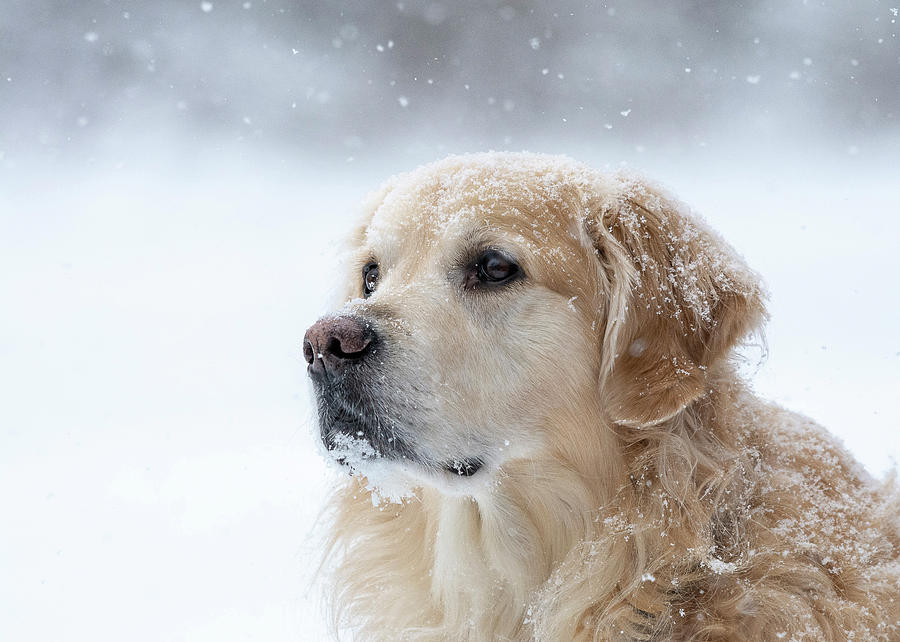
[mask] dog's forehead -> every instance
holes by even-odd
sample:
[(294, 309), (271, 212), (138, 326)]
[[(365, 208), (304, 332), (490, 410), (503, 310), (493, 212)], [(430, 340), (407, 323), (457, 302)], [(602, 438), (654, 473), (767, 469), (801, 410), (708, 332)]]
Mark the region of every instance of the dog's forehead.
[(495, 163), (471, 162), (442, 167), (427, 166), (409, 174), (397, 177), (388, 185), (383, 198), (374, 211), (366, 232), (367, 245), (381, 251), (414, 245), (417, 252), (427, 249), (451, 246), (478, 232), (488, 232), (495, 238), (505, 238), (528, 245), (545, 246), (554, 239), (563, 244), (579, 240), (578, 226), (580, 221), (572, 187), (559, 174), (551, 175), (530, 167), (518, 167)]

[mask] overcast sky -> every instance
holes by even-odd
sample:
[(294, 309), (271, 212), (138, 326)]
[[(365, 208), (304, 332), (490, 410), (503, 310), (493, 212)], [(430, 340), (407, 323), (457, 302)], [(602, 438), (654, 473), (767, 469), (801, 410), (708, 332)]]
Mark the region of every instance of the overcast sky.
[(767, 0), (743, 2), (543, 2), (535, 1), (377, 2), (257, 0), (153, 1), (87, 0), (76, 2), (4, 0), (0, 22), (0, 149), (9, 163), (32, 155), (81, 159), (103, 153), (126, 160), (139, 143), (187, 145), (196, 149), (264, 144), (284, 147), (283, 153), (375, 162), (387, 155), (404, 155), (418, 161), (452, 150), (612, 148), (627, 156), (660, 153), (683, 154), (709, 147), (723, 149), (737, 142), (781, 149), (814, 147), (837, 153), (867, 153), (895, 138), (900, 130), (900, 50), (895, 0)]

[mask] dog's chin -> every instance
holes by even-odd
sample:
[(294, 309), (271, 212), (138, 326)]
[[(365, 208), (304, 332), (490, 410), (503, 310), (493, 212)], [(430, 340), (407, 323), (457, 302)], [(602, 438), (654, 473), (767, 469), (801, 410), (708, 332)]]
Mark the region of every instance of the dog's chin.
[(444, 495), (456, 497), (465, 497), (480, 496), (488, 493), (493, 486), (498, 468), (495, 464), (482, 457), (466, 457), (431, 463), (398, 462), (398, 472), (413, 480), (417, 487), (433, 489)]
[(361, 436), (350, 436), (345, 433), (337, 433), (328, 439), (323, 439), (328, 457), (352, 475), (366, 479), (369, 488), (378, 499), (397, 501), (414, 496), (417, 489), (430, 488), (449, 496), (469, 496), (482, 494), (490, 488), (496, 467), (483, 457), (463, 457), (437, 461), (424, 457), (378, 449)]

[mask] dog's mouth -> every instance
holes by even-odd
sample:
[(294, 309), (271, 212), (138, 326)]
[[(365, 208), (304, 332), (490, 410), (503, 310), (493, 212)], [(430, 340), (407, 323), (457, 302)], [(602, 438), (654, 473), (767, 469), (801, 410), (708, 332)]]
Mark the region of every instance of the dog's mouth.
[(332, 460), (354, 471), (366, 470), (375, 460), (403, 462), (418, 465), (430, 471), (440, 470), (455, 477), (471, 478), (485, 467), (485, 460), (479, 457), (456, 457), (443, 461), (420, 455), (402, 436), (401, 429), (383, 420), (379, 421), (375, 413), (366, 408), (355, 395), (349, 394), (344, 390), (321, 386), (316, 389), (319, 414), (320, 436)]
[(484, 463), (480, 458), (469, 458), (467, 459), (455, 459), (444, 465), (444, 469), (453, 474), (462, 477), (470, 477), (474, 475), (483, 467)]

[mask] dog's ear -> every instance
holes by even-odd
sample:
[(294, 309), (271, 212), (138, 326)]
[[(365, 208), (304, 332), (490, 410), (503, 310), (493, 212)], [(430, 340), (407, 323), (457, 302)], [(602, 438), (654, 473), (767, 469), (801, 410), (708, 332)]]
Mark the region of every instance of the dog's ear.
[(613, 193), (599, 198), (588, 209), (587, 227), (602, 267), (608, 300), (603, 340), (601, 388), (606, 406), (614, 422), (637, 427), (654, 425), (672, 417), (705, 392), (707, 370), (728, 353), (732, 347), (759, 325), (765, 315), (763, 288), (757, 276), (749, 270), (731, 248), (684, 207), (638, 179), (617, 176)]

